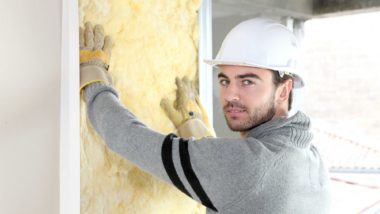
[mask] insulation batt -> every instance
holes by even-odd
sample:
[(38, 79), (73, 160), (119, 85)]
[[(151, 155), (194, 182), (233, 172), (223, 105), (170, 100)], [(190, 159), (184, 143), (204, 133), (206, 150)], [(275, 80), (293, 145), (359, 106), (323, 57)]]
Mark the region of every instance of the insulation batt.
[[(165, 133), (172, 132), (176, 129), (160, 107), (160, 100), (167, 95), (174, 101), (175, 95), (175, 77), (187, 76), (193, 80), (197, 78), (198, 26), (198, 21), (197, 11), (201, 4), (200, 0), (80, 0), (79, 5), (81, 26), (88, 21), (94, 24), (103, 24), (106, 33), (112, 37), (114, 44), (110, 64), (110, 72), (123, 104), (127, 107), (143, 122), (153, 129)], [(85, 104), (82, 99), (81, 106), (81, 214), (114, 213), (162, 214), (181, 213), (205, 213), (205, 208), (182, 193), (175, 188), (146, 173), (107, 148), (103, 141), (97, 134), (88, 121)]]

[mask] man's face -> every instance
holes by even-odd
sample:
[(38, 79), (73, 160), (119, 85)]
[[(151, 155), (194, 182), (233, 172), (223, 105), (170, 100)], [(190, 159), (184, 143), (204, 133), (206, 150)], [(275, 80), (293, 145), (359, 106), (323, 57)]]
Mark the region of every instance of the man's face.
[(231, 130), (242, 132), (247, 131), (259, 125), (272, 119), (276, 112), (275, 103), (275, 87), (272, 81), (273, 76), (270, 70), (253, 67), (243, 66), (221, 65), (218, 76), (220, 88), (220, 100), (225, 116), (228, 125)]

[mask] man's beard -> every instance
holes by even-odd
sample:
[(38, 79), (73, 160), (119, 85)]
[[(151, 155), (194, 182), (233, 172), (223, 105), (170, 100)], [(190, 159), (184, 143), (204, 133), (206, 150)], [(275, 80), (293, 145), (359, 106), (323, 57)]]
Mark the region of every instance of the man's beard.
[[(255, 108), (252, 112), (243, 105), (236, 101), (229, 102), (223, 107), (227, 124), (232, 131), (244, 132), (252, 129), (270, 120), (274, 117), (276, 111), (274, 103), (274, 97), (273, 95), (272, 99), (268, 100), (269, 101)], [(226, 115), (226, 110), (231, 107), (236, 107), (242, 109), (246, 111), (249, 117), (238, 124), (234, 124), (230, 121)]]

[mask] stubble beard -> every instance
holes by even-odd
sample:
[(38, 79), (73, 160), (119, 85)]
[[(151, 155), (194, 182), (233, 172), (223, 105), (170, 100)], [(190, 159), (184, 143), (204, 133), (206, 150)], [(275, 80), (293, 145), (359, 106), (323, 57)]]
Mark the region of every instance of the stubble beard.
[[(246, 132), (270, 120), (274, 117), (276, 111), (274, 103), (274, 96), (265, 103), (259, 106), (252, 110), (252, 112), (243, 105), (237, 102), (228, 102), (224, 107), (224, 115), (228, 126), (232, 131), (241, 132)], [(226, 115), (226, 108), (230, 107), (232, 106), (238, 106), (239, 108), (243, 108), (247, 113), (249, 115), (247, 119), (243, 120), (238, 123), (237, 124), (232, 122), (233, 118), (228, 118)]]

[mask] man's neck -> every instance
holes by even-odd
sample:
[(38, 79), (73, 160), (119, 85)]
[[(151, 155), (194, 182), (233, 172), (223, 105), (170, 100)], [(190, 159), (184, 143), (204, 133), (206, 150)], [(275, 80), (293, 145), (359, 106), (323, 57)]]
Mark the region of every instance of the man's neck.
[[(273, 116), (271, 120), (268, 121), (270, 121), (274, 119), (283, 118), (284, 118), (288, 117), (288, 111), (286, 110), (284, 111), (276, 111), (275, 115)], [(248, 134), (250, 130), (248, 131), (241, 131), (240, 134), (241, 138), (245, 139), (246, 138), (248, 137)]]
[(276, 112), (275, 113), (275, 114), (272, 119), (281, 118), (287, 117), (289, 112), (288, 113), (287, 105), (285, 109), (285, 107), (281, 108), (277, 108)]
[(240, 132), (241, 139), (242, 138), (244, 139), (247, 138), (249, 132), (247, 131), (242, 131), (244, 132)]

